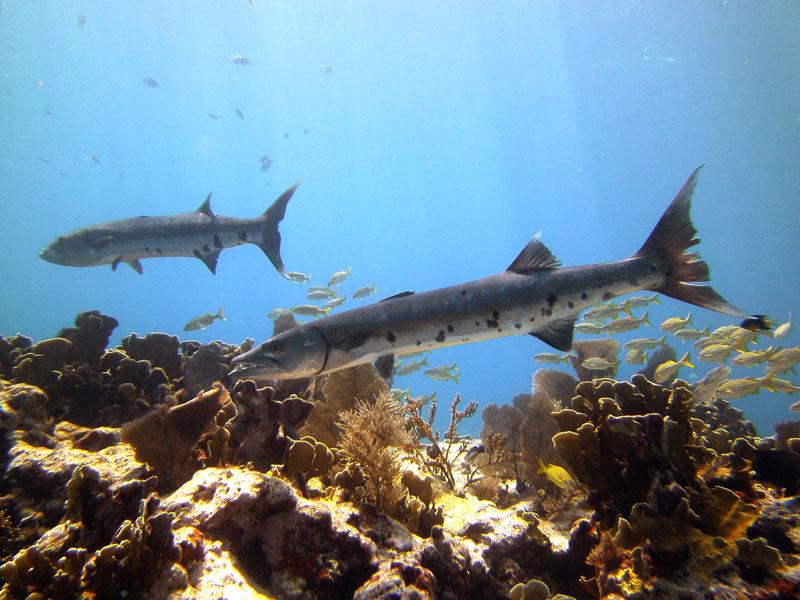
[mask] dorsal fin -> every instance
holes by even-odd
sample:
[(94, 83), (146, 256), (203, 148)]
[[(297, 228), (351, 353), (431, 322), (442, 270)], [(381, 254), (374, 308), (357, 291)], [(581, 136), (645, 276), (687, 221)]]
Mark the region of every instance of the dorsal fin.
[(537, 233), (528, 243), (507, 269), (509, 271), (523, 274), (535, 271), (554, 269), (560, 266), (560, 263), (548, 248), (543, 243), (540, 238), (540, 233)]
[(214, 217), (215, 215), (211, 209), (210, 200), (213, 192), (209, 192), (209, 193), (205, 200), (195, 212), (204, 214), (210, 217)]
[(379, 301), (381, 302), (406, 296), (412, 295), (415, 293), (412, 291), (405, 291), (388, 297), (381, 300)]

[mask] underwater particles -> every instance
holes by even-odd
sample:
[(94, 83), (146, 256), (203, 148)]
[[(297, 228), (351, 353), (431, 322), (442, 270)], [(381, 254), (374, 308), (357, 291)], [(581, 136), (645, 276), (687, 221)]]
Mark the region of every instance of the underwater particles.
[(331, 74), (335, 71), (331, 65), (322, 63), (319, 68), (319, 69), (321, 73), (327, 74)]
[(244, 67), (250, 65), (250, 61), (247, 57), (242, 54), (237, 54), (232, 57), (232, 62), (237, 65)]
[(283, 274), (284, 268), (280, 253), (280, 238), (278, 227), (284, 216), (287, 205), (300, 182), (296, 182), (280, 195), (262, 215), (249, 219), (216, 215), (211, 208), (209, 195), (196, 211), (186, 214), (167, 216), (143, 216), (92, 225), (60, 236), (39, 254), (42, 259), (59, 265), (80, 267), (110, 264), (114, 271), (120, 263), (128, 264), (140, 274), (144, 272), (139, 259), (166, 257), (193, 257), (202, 261), (215, 274), (219, 255), (223, 249), (249, 243), (256, 245), (264, 252), (279, 273)]
[(269, 155), (265, 154), (259, 159), (260, 167), (261, 172), (267, 172), (273, 164), (273, 159)]
[(221, 308), (215, 313), (206, 313), (190, 320), (184, 327), (184, 331), (193, 331), (205, 329), (211, 325), (217, 320), (226, 321), (226, 319), (223, 315), (223, 308)]
[(85, 27), (86, 24), (88, 19), (85, 15), (81, 15), (76, 19), (75, 23), (77, 27), (81, 28)]
[[(708, 280), (708, 265), (689, 249), (698, 242), (690, 217), (691, 198), (700, 169), (688, 178), (638, 251), (624, 260), (572, 269), (561, 269), (559, 261), (537, 235), (527, 244), (504, 272), (479, 279), (421, 293), (405, 292), (380, 301), (285, 330), (233, 359), (232, 378), (293, 379), (318, 375), (373, 361), (377, 356), (399, 356), (413, 352), (513, 335), (531, 334), (557, 350), (568, 351), (572, 346), (575, 322), (582, 311), (604, 301), (639, 290), (649, 290), (669, 295), (684, 302), (741, 318), (746, 315), (723, 299), (712, 287), (698, 283)], [(629, 317), (638, 324), (647, 322), (646, 313), (642, 318)], [(624, 322), (616, 326), (624, 330), (634, 323)]]
[(142, 80), (144, 85), (153, 89), (160, 90), (161, 86), (154, 78), (150, 77), (146, 77)]

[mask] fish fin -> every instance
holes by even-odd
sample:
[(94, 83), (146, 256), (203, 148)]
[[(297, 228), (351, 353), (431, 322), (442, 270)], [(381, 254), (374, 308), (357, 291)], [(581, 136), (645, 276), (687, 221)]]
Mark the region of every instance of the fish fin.
[(540, 239), (540, 235), (538, 232), (528, 243), (507, 269), (509, 271), (524, 274), (536, 271), (554, 269), (560, 266), (560, 262), (544, 244)]
[(331, 345), (337, 349), (346, 352), (353, 350), (362, 346), (366, 343), (370, 336), (369, 332), (364, 331), (333, 341)]
[(686, 252), (687, 249), (699, 243), (696, 230), (691, 221), (690, 215), (691, 199), (701, 167), (698, 167), (689, 177), (665, 211), (645, 242), (634, 256), (664, 258), (667, 262), (667, 280), (662, 286), (652, 290), (685, 302), (730, 315), (742, 317), (744, 313), (724, 300), (712, 287), (695, 283), (709, 280), (709, 267), (697, 253)]
[(211, 210), (210, 200), (213, 192), (209, 192), (209, 193), (205, 200), (195, 212), (204, 214), (210, 217), (215, 217), (215, 213)]
[(224, 321), (227, 321), (223, 314), (223, 307), (222, 307), (215, 313), (214, 317)]
[(379, 302), (383, 302), (394, 299), (411, 295), (412, 295), (416, 292), (410, 291), (406, 291), (390, 296), (379, 301)]
[(138, 274), (143, 275), (143, 268), (140, 261), (138, 259), (134, 259), (132, 260), (126, 261), (126, 264), (130, 265)]
[(383, 379), (388, 381), (392, 376), (395, 364), (395, 358), (394, 354), (387, 354), (389, 355), (384, 355), (375, 360), (373, 363), (378, 373)]
[(279, 230), (279, 225), (285, 215), (286, 206), (302, 180), (298, 180), (278, 197), (262, 215), (261, 219), (263, 223), (261, 241), (257, 244), (262, 250), (274, 266), (279, 273), (283, 274), (285, 269), (280, 253), (281, 237)]
[(196, 255), (208, 268), (212, 273), (212, 274), (216, 274), (217, 263), (221, 250), (216, 250), (218, 251), (206, 254), (202, 254)]
[(117, 258), (113, 260), (111, 264), (111, 267), (113, 271), (117, 271), (116, 270), (122, 259), (121, 258)]
[(88, 242), (91, 248), (97, 251), (101, 250), (109, 245), (113, 240), (114, 236), (110, 234), (94, 239), (89, 239)]
[(572, 347), (574, 328), (576, 317), (560, 319), (553, 321), (541, 329), (534, 330), (528, 334), (539, 339), (552, 347), (564, 352), (569, 351)]

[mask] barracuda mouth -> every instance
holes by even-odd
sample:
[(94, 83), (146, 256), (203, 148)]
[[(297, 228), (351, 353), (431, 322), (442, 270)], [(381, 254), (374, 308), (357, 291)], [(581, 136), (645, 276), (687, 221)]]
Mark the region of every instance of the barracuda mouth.
[(227, 375), (232, 379), (239, 380), (244, 378), (275, 379), (277, 373), (283, 370), (281, 366), (276, 360), (269, 357), (259, 357), (255, 360), (246, 353), (234, 358), (230, 363), (235, 366)]

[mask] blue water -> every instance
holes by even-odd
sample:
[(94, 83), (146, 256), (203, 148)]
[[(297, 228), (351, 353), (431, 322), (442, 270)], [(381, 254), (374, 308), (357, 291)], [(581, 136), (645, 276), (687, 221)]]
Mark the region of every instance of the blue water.
[[(265, 339), (271, 331), (267, 310), (303, 303), (305, 288), (282, 279), (254, 245), (224, 251), (214, 277), (198, 259), (144, 260), (144, 277), (125, 267), (68, 268), (43, 262), (36, 254), (57, 235), (90, 223), (144, 214), (191, 212), (213, 190), (212, 206), (219, 215), (257, 216), (295, 179), (304, 179), (282, 222), (283, 256), (288, 270), (310, 272), (322, 284), (333, 271), (353, 266), (346, 290), (377, 282), (380, 298), (406, 290), (428, 290), (504, 270), (536, 230), (566, 266), (619, 259), (634, 253), (691, 170), (705, 163), (692, 212), (717, 291), (743, 309), (785, 321), (790, 311), (800, 318), (800, 77), (800, 4), (792, 2), (573, 2), (405, 2), (285, 3), (265, 0), (168, 4), (156, 1), (51, 3), (4, 0), (0, 29), (0, 332), (48, 338), (86, 309), (98, 309), (120, 320), (113, 342), (132, 332), (163, 331), (203, 341)], [(528, 335), (440, 350), (428, 359), (432, 364), (459, 363), (461, 384), (435, 382), (419, 374), (394, 382), (416, 394), (434, 391), (446, 402), (458, 391), (482, 404), (507, 402), (530, 387), (534, 353), (551, 349)], [(790, 395), (768, 394), (735, 402), (766, 436), (775, 420), (790, 418)], [(222, 306), (229, 320), (189, 336), (181, 330), (189, 319)], [(654, 324), (690, 308), (666, 297), (651, 314)], [(696, 325), (718, 326), (734, 320), (692, 307)], [(275, 161), (267, 173), (260, 170), (259, 158), (267, 153)], [(243, 53), (252, 63), (242, 68), (231, 59)], [(162, 89), (144, 86), (144, 77), (154, 77)], [(796, 331), (782, 345), (798, 345)]]

